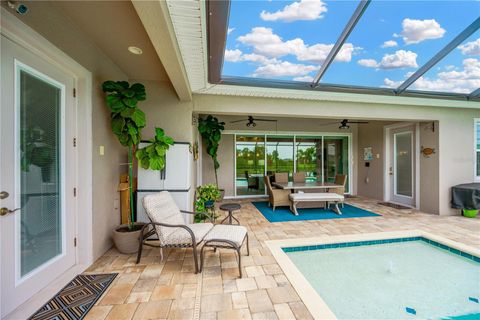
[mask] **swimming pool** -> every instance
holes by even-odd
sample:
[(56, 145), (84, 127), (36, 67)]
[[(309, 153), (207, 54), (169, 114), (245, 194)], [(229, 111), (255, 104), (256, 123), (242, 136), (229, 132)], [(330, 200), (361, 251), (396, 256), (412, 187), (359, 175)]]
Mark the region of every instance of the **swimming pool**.
[[(472, 315), (472, 319), (480, 318), (480, 258), (470, 250), (463, 251), (445, 244), (437, 237), (433, 240), (425, 234), (409, 234), (403, 236), (389, 237), (384, 234), (378, 239), (355, 241), (340, 238), (313, 242), (305, 238), (302, 245), (289, 245), (284, 241), (279, 247), (291, 264), (278, 262), (304, 301), (308, 308), (313, 305), (311, 313), (319, 318), (358, 319), (439, 319), (457, 316)], [(311, 289), (316, 292), (316, 302)], [(278, 259), (278, 249), (274, 256)]]

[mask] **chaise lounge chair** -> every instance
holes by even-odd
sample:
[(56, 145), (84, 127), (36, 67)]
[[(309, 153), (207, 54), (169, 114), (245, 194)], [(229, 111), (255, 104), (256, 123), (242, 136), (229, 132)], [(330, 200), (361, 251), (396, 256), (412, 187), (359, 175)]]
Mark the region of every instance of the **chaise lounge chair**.
[(193, 212), (180, 210), (167, 190), (155, 194), (148, 195), (143, 198), (142, 203), (151, 222), (144, 225), (139, 236), (139, 246), (137, 258), (137, 264), (141, 260), (142, 248), (146, 238), (154, 234), (158, 235), (161, 258), (163, 261), (163, 248), (192, 248), (196, 274), (200, 271), (198, 262), (197, 247), (203, 240), (209, 231), (214, 227), (212, 223), (205, 223), (187, 224), (182, 213), (191, 214), (196, 214)]

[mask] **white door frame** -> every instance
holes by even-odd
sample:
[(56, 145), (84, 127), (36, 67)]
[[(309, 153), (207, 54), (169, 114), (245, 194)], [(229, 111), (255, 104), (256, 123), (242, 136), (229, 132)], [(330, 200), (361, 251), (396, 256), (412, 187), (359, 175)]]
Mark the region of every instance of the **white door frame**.
[(389, 167), (392, 167), (392, 161), (390, 153), (391, 144), (390, 141), (390, 134), (392, 130), (404, 128), (413, 126), (414, 128), (415, 144), (414, 142), (415, 154), (414, 164), (415, 166), (415, 179), (414, 183), (415, 187), (415, 208), (418, 209), (420, 208), (420, 129), (420, 123), (408, 122), (404, 122), (406, 123), (394, 124), (384, 126), (384, 167), (383, 182), (384, 186), (383, 191), (383, 200), (387, 202), (391, 201), (391, 189), (390, 182)]
[[(77, 144), (77, 171), (74, 178), (77, 182), (76, 212), (81, 213), (76, 216), (75, 231), (77, 240), (76, 257), (76, 265), (63, 274), (59, 274), (56, 281), (40, 291), (41, 294), (35, 296), (22, 305), (18, 310), (25, 313), (23, 315), (17, 314), (15, 310), (9, 315), (22, 318), (29, 316), (67, 283), (77, 274), (83, 271), (93, 263), (92, 196), (92, 77), (90, 72), (12, 14), (2, 7), (1, 9), (0, 30), (1, 34), (15, 43), (55, 66), (75, 79), (77, 120), (77, 130), (76, 134)], [(0, 253), (0, 261), (6, 258)], [(0, 315), (2, 315), (1, 304), (0, 305)], [(0, 226), (3, 220), (0, 219)]]

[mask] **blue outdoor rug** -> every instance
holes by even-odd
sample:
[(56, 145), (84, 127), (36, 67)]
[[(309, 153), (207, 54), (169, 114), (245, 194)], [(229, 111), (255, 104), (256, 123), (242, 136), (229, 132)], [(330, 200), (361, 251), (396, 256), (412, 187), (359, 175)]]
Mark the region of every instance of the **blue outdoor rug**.
[(267, 201), (263, 201), (259, 202), (251, 202), (262, 214), (269, 222), (282, 222), (293, 221), (314, 220), (337, 219), (352, 218), (371, 217), (380, 216), (380, 215), (345, 203), (344, 208), (340, 207), (342, 215), (338, 215), (331, 209), (326, 210), (322, 208), (297, 208), (299, 215), (295, 216), (288, 207), (277, 207), (274, 212), (271, 207), (269, 207)]

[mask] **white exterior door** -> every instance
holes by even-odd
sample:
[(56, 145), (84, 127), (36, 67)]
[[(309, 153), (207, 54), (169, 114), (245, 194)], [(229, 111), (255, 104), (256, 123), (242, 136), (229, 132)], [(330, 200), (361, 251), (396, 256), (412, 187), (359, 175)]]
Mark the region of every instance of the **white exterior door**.
[(74, 181), (76, 169), (73, 141), (76, 128), (75, 107), (73, 94), (74, 78), (2, 35), (1, 40), (1, 98), (0, 121), (0, 204), (1, 210), (0, 223), (1, 317), (6, 315), (50, 283), (75, 264), (76, 256), (74, 245), (75, 230)]
[(390, 165), (389, 169), (390, 185), (390, 201), (395, 203), (402, 204), (413, 207), (415, 206), (415, 177), (416, 173), (415, 162), (416, 155), (415, 144), (416, 146), (415, 129), (414, 125), (397, 129), (392, 129), (390, 133)]

